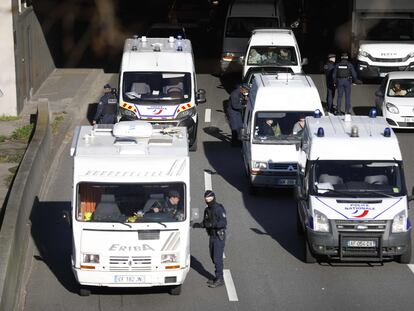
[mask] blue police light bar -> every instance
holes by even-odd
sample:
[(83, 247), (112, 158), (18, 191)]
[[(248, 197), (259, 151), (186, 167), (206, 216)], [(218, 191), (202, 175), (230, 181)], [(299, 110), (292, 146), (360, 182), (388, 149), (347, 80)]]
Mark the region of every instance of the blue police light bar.
[(388, 127), (387, 126), (384, 130), (384, 137), (391, 137), (391, 129)]
[(317, 131), (317, 137), (324, 137), (324, 129), (321, 127), (319, 127)]
[(368, 114), (370, 118), (376, 118), (377, 116), (377, 112), (376, 108), (372, 108), (369, 110), (369, 114)]
[(318, 109), (317, 108), (314, 112), (314, 118), (321, 118), (322, 114), (320, 110)]

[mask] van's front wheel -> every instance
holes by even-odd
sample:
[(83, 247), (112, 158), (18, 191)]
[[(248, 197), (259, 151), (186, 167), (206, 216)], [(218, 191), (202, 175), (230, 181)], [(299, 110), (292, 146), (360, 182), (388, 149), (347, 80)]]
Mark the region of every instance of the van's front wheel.
[(82, 296), (90, 296), (91, 292), (91, 290), (89, 288), (82, 286), (79, 289), (79, 295)]
[(177, 286), (172, 286), (169, 290), (170, 295), (180, 295), (181, 293), (182, 285), (175, 285)]
[(404, 264), (410, 264), (411, 260), (411, 239), (410, 242), (407, 247), (407, 249), (405, 253), (396, 257), (396, 261), (399, 263)]

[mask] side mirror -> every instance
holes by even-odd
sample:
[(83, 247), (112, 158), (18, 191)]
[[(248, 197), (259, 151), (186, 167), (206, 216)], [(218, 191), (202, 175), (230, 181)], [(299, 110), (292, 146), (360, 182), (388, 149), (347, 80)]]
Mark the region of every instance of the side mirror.
[(250, 132), (249, 134), (246, 128), (242, 128), (241, 130), (240, 137), (241, 135), (241, 140), (245, 141), (249, 141), (250, 139)]
[(205, 103), (206, 101), (206, 91), (203, 89), (199, 89), (196, 93), (196, 100), (198, 104)]
[(244, 63), (245, 57), (246, 56), (241, 56), (239, 57), (239, 61), (242, 65)]
[(65, 223), (69, 226), (71, 226), (72, 225), (71, 220), (71, 212), (69, 211), (62, 211), (62, 215), (61, 216), (64, 222)]
[(199, 209), (197, 208), (191, 208), (191, 212), (190, 221), (191, 223), (199, 219)]
[(378, 90), (375, 92), (375, 96), (380, 97), (384, 97), (384, 93), (380, 90)]
[(308, 62), (308, 58), (304, 57), (302, 60), (301, 64), (302, 66), (307, 65), (308, 65), (309, 61)]

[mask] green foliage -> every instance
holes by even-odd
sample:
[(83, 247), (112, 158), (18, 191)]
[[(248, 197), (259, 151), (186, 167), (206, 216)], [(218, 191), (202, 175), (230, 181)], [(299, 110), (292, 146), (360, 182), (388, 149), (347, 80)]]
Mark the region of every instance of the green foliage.
[(56, 134), (59, 126), (62, 121), (63, 121), (64, 117), (63, 115), (59, 115), (55, 117), (51, 125), (52, 134)]
[(0, 117), (0, 121), (13, 121), (18, 120), (21, 118), (17, 116), (9, 116), (3, 115), (1, 116)]
[(34, 127), (33, 124), (29, 124), (27, 125), (26, 125), (16, 129), (12, 134), (11, 137), (12, 139), (26, 142), (28, 141), (30, 137)]

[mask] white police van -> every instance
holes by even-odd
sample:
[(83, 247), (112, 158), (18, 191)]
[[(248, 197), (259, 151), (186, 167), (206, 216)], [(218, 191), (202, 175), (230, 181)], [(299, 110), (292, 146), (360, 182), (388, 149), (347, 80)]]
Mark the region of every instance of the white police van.
[(305, 262), (314, 262), (318, 259), (329, 259), (345, 261), (382, 261), (386, 259), (395, 259), (401, 263), (409, 263), (411, 256), (411, 224), (407, 213), (408, 202), (412, 197), (408, 198), (405, 183), (402, 158), (397, 138), (383, 117), (375, 117), (377, 111), (373, 110), (370, 116), (326, 116), (318, 118), (307, 117), (302, 141), (297, 190), (298, 229), (300, 233), (304, 232)]
[(293, 187), (296, 182), (299, 145), (302, 131), (295, 131), (295, 125), (300, 119), (313, 114), (315, 110), (323, 111), (318, 91), (312, 79), (308, 76), (300, 74), (281, 73), (269, 74), (258, 73), (253, 75), (253, 81), (244, 115), (242, 134), (242, 151), (246, 172), (249, 179), (251, 193), (254, 193), (257, 187)]
[(134, 37), (126, 40), (120, 70), (119, 100), (120, 112), (120, 120), (134, 120), (138, 119), (145, 120), (150, 122), (174, 126), (184, 126), (188, 129), (190, 150), (194, 150), (198, 147), (196, 143), (198, 120), (197, 105), (206, 101), (205, 90), (197, 90), (197, 83), (191, 41), (179, 37), (160, 38)]
[[(180, 295), (181, 287), (190, 269), (190, 171), (186, 129), (182, 127), (161, 128), (142, 121), (126, 121), (111, 125), (80, 126), (75, 130), (71, 150), (73, 158), (73, 186), (72, 209), (70, 220), (73, 233), (73, 241), (71, 261), (74, 274), (81, 287), (80, 295), (90, 295), (90, 286), (121, 287), (138, 287), (169, 286), (171, 294)], [(178, 192), (180, 199), (176, 213), (172, 214), (163, 212), (162, 207), (170, 191)]]

